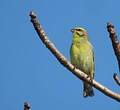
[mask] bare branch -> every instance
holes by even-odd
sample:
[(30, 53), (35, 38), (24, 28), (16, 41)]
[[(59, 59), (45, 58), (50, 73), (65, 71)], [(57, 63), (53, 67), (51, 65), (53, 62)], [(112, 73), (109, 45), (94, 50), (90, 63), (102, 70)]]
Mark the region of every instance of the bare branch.
[(116, 73), (115, 72), (113, 76), (114, 78), (114, 79), (119, 86), (120, 86), (120, 81)]
[(114, 30), (114, 26), (109, 22), (107, 24), (107, 28), (112, 42), (112, 44), (115, 54), (116, 55), (119, 67), (119, 72), (120, 70), (120, 47), (119, 42), (117, 38), (117, 36)]
[(30, 110), (30, 108), (31, 108), (29, 103), (27, 102), (25, 102), (24, 105), (24, 110)]
[(64, 66), (76, 76), (80, 79), (87, 82), (92, 85), (97, 89), (103, 93), (104, 94), (120, 102), (120, 95), (110, 90), (94, 80), (92, 82), (90, 78), (91, 77), (89, 77), (83, 72), (73, 66), (65, 57), (65, 56), (62, 55), (50, 40), (49, 40), (44, 31), (42, 28), (42, 27), (39, 23), (37, 19), (37, 17), (34, 13), (34, 12), (31, 11), (30, 13), (31, 21), (33, 24), (35, 29), (38, 34), (39, 37), (46, 46), (57, 59), (60, 63)]
[[(119, 68), (119, 73), (120, 71), (120, 47), (119, 42), (117, 38), (117, 36), (114, 30), (114, 26), (109, 22), (107, 24), (107, 28), (109, 33), (110, 39), (111, 37), (112, 44), (114, 51), (115, 54), (118, 62)], [(117, 84), (120, 86), (120, 81), (116, 73), (115, 72), (113, 76)]]

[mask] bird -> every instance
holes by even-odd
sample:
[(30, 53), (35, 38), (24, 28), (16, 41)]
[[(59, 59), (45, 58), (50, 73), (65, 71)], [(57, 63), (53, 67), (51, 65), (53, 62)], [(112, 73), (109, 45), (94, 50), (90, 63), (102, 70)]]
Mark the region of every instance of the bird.
[[(95, 69), (94, 57), (94, 53), (93, 48), (89, 40), (88, 32), (84, 29), (80, 27), (76, 27), (75, 29), (71, 29), (71, 31), (73, 34), (73, 38), (72, 43), (70, 49), (70, 56), (71, 62), (74, 66), (76, 68), (81, 70), (82, 71), (90, 77), (90, 79), (94, 79)], [(93, 86), (87, 83), (88, 82), (83, 81), (83, 97), (87, 97), (90, 96), (90, 97), (94, 96), (94, 92), (92, 87)]]

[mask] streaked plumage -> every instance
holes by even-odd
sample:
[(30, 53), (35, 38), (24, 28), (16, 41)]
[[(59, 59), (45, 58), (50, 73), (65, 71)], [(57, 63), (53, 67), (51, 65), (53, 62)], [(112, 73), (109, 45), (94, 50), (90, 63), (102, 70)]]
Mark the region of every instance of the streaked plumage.
[[(71, 63), (77, 68), (78, 68), (82, 71), (89, 75), (92, 78), (94, 78), (94, 74), (95, 70), (94, 65), (94, 54), (92, 46), (90, 42), (89, 41), (89, 37), (87, 31), (82, 28), (78, 27), (76, 28), (71, 30), (72, 33), (73, 31), (73, 39), (72, 44), (70, 50)], [(83, 82), (84, 84), (83, 96), (85, 97), (90, 96), (94, 96), (94, 93), (91, 85), (85, 82)]]

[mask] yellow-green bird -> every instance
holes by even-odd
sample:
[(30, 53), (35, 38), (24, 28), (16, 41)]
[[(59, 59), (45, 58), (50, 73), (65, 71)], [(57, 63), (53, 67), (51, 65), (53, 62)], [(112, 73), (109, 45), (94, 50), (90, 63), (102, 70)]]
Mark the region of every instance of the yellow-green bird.
[[(89, 37), (87, 31), (85, 29), (78, 27), (76, 28), (71, 30), (71, 31), (73, 34), (73, 39), (72, 44), (70, 50), (71, 63), (77, 68), (79, 69), (88, 75), (89, 75), (90, 78), (94, 78), (95, 69), (94, 60), (94, 55), (93, 48), (90, 42), (89, 41)], [(94, 96), (94, 92), (92, 86), (89, 84), (85, 82), (83, 82), (84, 86), (83, 93), (83, 97), (92, 96)]]

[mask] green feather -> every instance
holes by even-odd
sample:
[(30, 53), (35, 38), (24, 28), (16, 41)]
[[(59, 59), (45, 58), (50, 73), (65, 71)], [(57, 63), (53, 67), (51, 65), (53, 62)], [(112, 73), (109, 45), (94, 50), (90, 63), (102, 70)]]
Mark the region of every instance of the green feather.
[[(70, 30), (73, 32), (73, 39), (72, 44), (70, 50), (71, 63), (77, 68), (79, 69), (88, 75), (92, 78), (94, 78), (94, 71), (95, 73), (94, 66), (94, 55), (93, 48), (90, 42), (89, 41), (89, 37), (87, 31), (82, 28), (79, 28), (79, 27), (75, 29)], [(85, 97), (90, 96), (94, 96), (94, 93), (91, 85), (85, 82), (83, 82), (84, 84), (83, 96)]]

